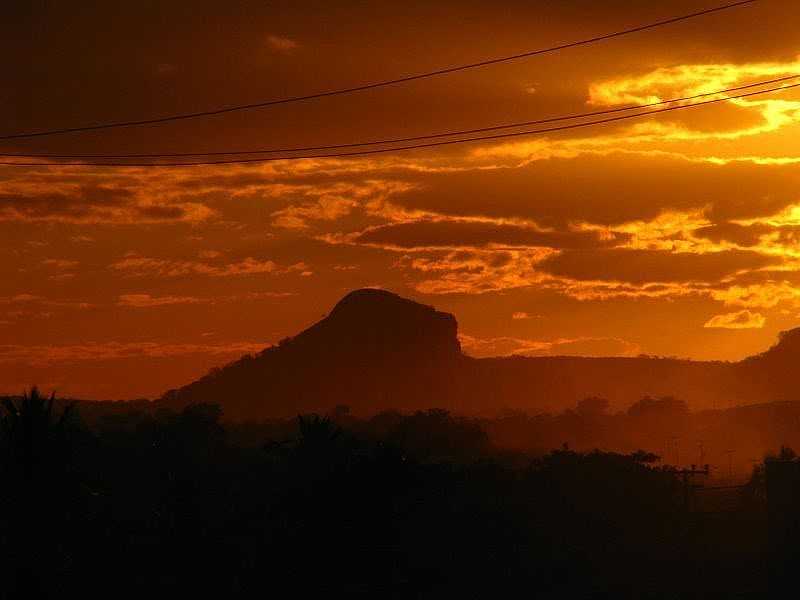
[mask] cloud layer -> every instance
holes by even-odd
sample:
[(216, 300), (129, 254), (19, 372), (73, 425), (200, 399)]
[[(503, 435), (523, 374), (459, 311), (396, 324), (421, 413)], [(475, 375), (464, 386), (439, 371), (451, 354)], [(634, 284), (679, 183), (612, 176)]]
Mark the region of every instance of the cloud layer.
[[(796, 326), (800, 308), (800, 92), (789, 90), (589, 128), (396, 154), (185, 168), (0, 167), (0, 282), (0, 372), (13, 388), (23, 379), (69, 386), (86, 369), (80, 393), (109, 395), (124, 364), (149, 369), (141, 384), (111, 395), (156, 394), (252, 347), (250, 343), (218, 340), (281, 339), (316, 321), (350, 288), (381, 286), (457, 314), (466, 351), (475, 354), (673, 354), (698, 358), (735, 359), (768, 348), (779, 330)], [(159, 19), (126, 7), (116, 23), (150, 23), (151, 54), (100, 27), (85, 25), (112, 54), (86, 53), (70, 42), (79, 32), (62, 33), (57, 7), (48, 8), (53, 38), (64, 50), (56, 56), (32, 45), (41, 73), (10, 68), (5, 101), (19, 131), (54, 124), (123, 119), (149, 108), (164, 114), (305, 93), (458, 62), (488, 53), (473, 40), (493, 39), (492, 54), (512, 54), (538, 40), (585, 38), (587, 27), (612, 31), (622, 22), (647, 22), (685, 11), (685, 4), (613, 2), (536, 3), (498, 12), (478, 3), (410, 3), (401, 14), (390, 10), (396, 34), (373, 26), (355, 8), (322, 3), (286, 8), (278, 18), (264, 3), (245, 19), (217, 5), (237, 37), (201, 21), (188, 23), (169, 5)], [(496, 125), (704, 93), (798, 73), (797, 3), (776, 0), (767, 14), (755, 7), (699, 24), (537, 59), (386, 90), (164, 126), (5, 144), (6, 152), (183, 152), (324, 145)], [(444, 9), (459, 17), (458, 35), (439, 16)], [(20, 24), (0, 22), (0, 32), (12, 40)], [(369, 8), (376, 24), (388, 15), (379, 3)], [(36, 95), (45, 80), (53, 89)]]

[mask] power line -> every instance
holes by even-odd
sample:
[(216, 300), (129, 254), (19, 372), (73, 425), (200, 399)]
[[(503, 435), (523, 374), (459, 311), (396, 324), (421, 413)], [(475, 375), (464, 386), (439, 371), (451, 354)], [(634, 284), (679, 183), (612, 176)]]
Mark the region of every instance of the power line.
[(60, 163), (23, 162), (0, 162), (0, 166), (45, 167), (64, 166), (99, 167), (180, 167), (259, 163), (294, 160), (353, 157), (451, 145), (506, 138), (534, 135), (582, 128), (691, 108), (800, 87), (800, 83), (788, 85), (685, 105), (672, 106), (655, 110), (591, 121), (541, 129), (474, 137), (389, 148), (382, 148), (350, 152), (278, 157), (273, 157), (194, 162), (124, 163), (102, 162), (98, 163), (84, 162)]
[(205, 152), (155, 153), (121, 154), (83, 154), (31, 153), (0, 153), (0, 157), (71, 159), (117, 159), (194, 157), (267, 154), (329, 150), (410, 142), (428, 139), (433, 139), (523, 127), (604, 115), (694, 100), (700, 98), (717, 95), (779, 83), (800, 78), (800, 75), (792, 75), (709, 92), (649, 103), (540, 119), (472, 129), (450, 131), (409, 137), (353, 142), (329, 145), (248, 150), (237, 150)]
[(459, 65), (397, 78), (299, 96), (295, 96), (192, 113), (185, 113), (147, 119), (111, 122), (91, 125), (2, 135), (0, 140), (21, 139), (145, 125), (219, 115), (239, 111), (249, 110), (359, 92), (458, 72), (531, 57), (604, 41), (672, 24), (758, 2), (760, 0), (741, 0), (735, 2), (639, 26), (594, 37), (512, 55)]

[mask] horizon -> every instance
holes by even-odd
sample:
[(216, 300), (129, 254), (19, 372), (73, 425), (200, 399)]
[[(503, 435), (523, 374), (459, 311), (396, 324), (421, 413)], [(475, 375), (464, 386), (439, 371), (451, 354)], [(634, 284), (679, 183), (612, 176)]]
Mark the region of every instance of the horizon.
[[(528, 350), (515, 350), (509, 353), (485, 354), (474, 355), (464, 350), (464, 336), (457, 330), (456, 338), (461, 346), (460, 351), (464, 356), (475, 359), (496, 359), (517, 358), (540, 359), (554, 358), (575, 359), (612, 359), (616, 358), (629, 359), (677, 361), (696, 363), (718, 363), (735, 364), (763, 354), (778, 347), (783, 339), (784, 335), (800, 329), (798, 327), (779, 332), (775, 340), (767, 347), (762, 350), (738, 360), (728, 360), (712, 359), (700, 360), (684, 357), (653, 355), (644, 353), (612, 355), (600, 354), (549, 354), (536, 347)], [(333, 310), (341, 301), (355, 293), (374, 290), (386, 292), (403, 300), (409, 299), (384, 288), (359, 288), (346, 293), (336, 304), (331, 307), (331, 312), (322, 315), (319, 319), (293, 334), (276, 341), (234, 357), (230, 361), (213, 366), (207, 371), (199, 375), (196, 379), (200, 379), (214, 371), (232, 365), (249, 356), (256, 356), (267, 350), (280, 348), (282, 344), (302, 335), (330, 317)], [(92, 398), (73, 396), (66, 396), (55, 389), (49, 390), (37, 384), (33, 384), (47, 394), (53, 393), (62, 398), (105, 401), (156, 400), (166, 393), (192, 382), (183, 381), (163, 390), (151, 397), (109, 398)], [(764, 403), (760, 401), (752, 403), (726, 407), (729, 408), (755, 406)], [(689, 410), (709, 410), (709, 407), (698, 407), (689, 405)], [(438, 311), (435, 305), (414, 303)], [(14, 393), (4, 393), (9, 396), (20, 396), (25, 390)], [(638, 399), (631, 399), (631, 404), (637, 403)], [(457, 315), (452, 315), (455, 319), (457, 324)]]

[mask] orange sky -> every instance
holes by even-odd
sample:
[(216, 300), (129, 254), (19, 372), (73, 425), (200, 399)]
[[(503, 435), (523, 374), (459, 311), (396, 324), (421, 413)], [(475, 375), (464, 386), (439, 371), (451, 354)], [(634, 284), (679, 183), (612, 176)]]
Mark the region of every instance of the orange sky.
[[(349, 289), (381, 286), (457, 315), (465, 351), (474, 354), (652, 354), (735, 360), (770, 346), (778, 331), (800, 325), (800, 93), (792, 91), (541, 137), (358, 158), (175, 169), (0, 168), (0, 392), (18, 392), (30, 384), (92, 399), (155, 396), (240, 355), (291, 335), (318, 319)], [(139, 3), (122, 8), (99, 2), (13, 5), (0, 7), (0, 50), (10, 63), (0, 94), (0, 133), (187, 112), (350, 85), (557, 44), (691, 12), (717, 3), (565, 0), (558, 2), (371, 2), (245, 2)], [(800, 72), (800, 5), (790, 0), (765, 0), (747, 7), (587, 47), (369, 92), (173, 124), (20, 141), (0, 146), (4, 152), (175, 152), (335, 143), (484, 126), (685, 96)]]

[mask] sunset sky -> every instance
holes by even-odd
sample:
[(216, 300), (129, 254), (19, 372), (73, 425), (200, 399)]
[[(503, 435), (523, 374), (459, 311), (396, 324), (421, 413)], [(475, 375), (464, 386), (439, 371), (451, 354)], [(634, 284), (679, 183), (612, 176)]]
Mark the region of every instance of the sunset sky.
[[(464, 351), (475, 356), (510, 354), (656, 355), (733, 360), (767, 349), (780, 331), (800, 325), (800, 92), (793, 90), (548, 135), (359, 157), (180, 168), (0, 167), (0, 392), (19, 392), (30, 384), (85, 398), (155, 397), (247, 352), (256, 351), (320, 319), (340, 297), (353, 288), (379, 286), (457, 315)], [(0, 134), (154, 117), (317, 92), (552, 46), (723, 4), (722, 0), (645, 2), (614, 0), (406, 2), (41, 2), (0, 5), (0, 42), (5, 74), (0, 94)], [(154, 153), (323, 145), (482, 127), (688, 96), (800, 73), (800, 4), (794, 0), (762, 0), (754, 4), (580, 48), (370, 91), (174, 123), (1, 142), (4, 153)]]

